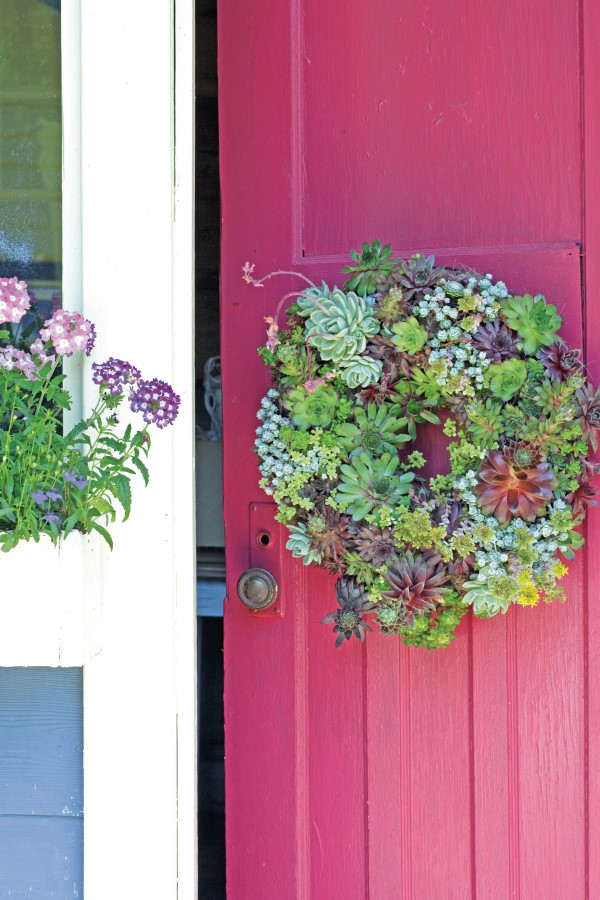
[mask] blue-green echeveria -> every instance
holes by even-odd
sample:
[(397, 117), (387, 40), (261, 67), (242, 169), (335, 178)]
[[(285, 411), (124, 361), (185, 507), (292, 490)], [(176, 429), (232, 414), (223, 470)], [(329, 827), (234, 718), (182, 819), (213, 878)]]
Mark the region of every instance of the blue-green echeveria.
[(310, 344), (316, 348), (323, 360), (330, 360), (337, 364), (350, 361), (364, 352), (367, 340), (380, 330), (380, 324), (373, 314), (373, 309), (369, 303), (352, 292), (346, 294), (338, 289), (334, 289), (330, 296), (313, 309), (308, 318), (306, 334)]
[(322, 556), (320, 552), (312, 547), (312, 539), (307, 533), (305, 525), (302, 523), (298, 525), (287, 525), (290, 535), (286, 544), (286, 548), (291, 551), (294, 558), (302, 558), (304, 565), (308, 565), (312, 563), (318, 564), (321, 562)]
[(361, 387), (365, 388), (370, 384), (378, 382), (381, 376), (383, 366), (382, 361), (366, 357), (356, 357), (347, 362), (343, 362), (340, 376), (350, 389)]
[[(501, 612), (505, 614), (510, 606), (511, 598), (504, 593), (503, 597), (494, 587), (494, 582), (499, 579), (488, 577), (481, 582), (477, 575), (473, 575), (463, 586), (465, 593), (463, 602), (472, 606), (475, 615), (481, 618), (490, 618)], [(489, 576), (489, 570), (485, 567), (480, 570), (480, 575)]]
[[(296, 298), (296, 304), (298, 315), (303, 317), (307, 317), (317, 308), (319, 303), (323, 303), (331, 298), (331, 291), (327, 284), (323, 281), (321, 285), (311, 288), (303, 289), (302, 295)], [(339, 290), (337, 287), (333, 290)]]

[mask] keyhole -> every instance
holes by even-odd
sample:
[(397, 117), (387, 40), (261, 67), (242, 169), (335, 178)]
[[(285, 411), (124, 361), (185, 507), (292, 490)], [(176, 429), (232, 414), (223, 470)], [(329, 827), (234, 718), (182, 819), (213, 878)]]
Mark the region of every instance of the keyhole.
[(266, 531), (261, 531), (257, 534), (257, 538), (256, 538), (258, 546), (265, 549), (269, 547), (272, 543), (272, 537), (270, 533)]

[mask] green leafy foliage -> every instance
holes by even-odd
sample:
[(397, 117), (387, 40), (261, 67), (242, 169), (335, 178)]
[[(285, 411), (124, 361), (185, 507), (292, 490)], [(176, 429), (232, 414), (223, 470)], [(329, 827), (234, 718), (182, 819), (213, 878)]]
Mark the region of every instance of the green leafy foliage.
[[(14, 365), (1, 365), (15, 349), (0, 347), (0, 548), (6, 553), (22, 541), (38, 541), (43, 534), (56, 541), (74, 531), (98, 533), (112, 546), (107, 528), (120, 515), (124, 521), (130, 516), (132, 504), (132, 478), (139, 477), (148, 485), (149, 475), (146, 460), (150, 447), (148, 426), (135, 430), (131, 423), (120, 427), (117, 415), (128, 397), (124, 387), (117, 391), (102, 383), (97, 400), (87, 417), (64, 434), (63, 414), (72, 404), (60, 366), (61, 356), (40, 357), (39, 351), (31, 357), (25, 349)], [(117, 365), (121, 372), (135, 370), (128, 363), (110, 361), (103, 366)], [(155, 412), (151, 409), (146, 415), (151, 419)], [(161, 383), (161, 391), (169, 387)]]
[(387, 276), (400, 261), (391, 257), (391, 243), (382, 247), (379, 240), (375, 239), (371, 244), (364, 242), (360, 253), (351, 249), (350, 254), (355, 264), (341, 268), (342, 274), (350, 274), (351, 276), (344, 285), (344, 291), (354, 291), (361, 297), (375, 293), (378, 286), (377, 276)]

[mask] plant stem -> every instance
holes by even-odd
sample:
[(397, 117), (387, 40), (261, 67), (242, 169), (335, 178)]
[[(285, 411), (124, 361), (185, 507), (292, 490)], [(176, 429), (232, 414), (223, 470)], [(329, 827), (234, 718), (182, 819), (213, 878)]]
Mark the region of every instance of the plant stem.
[(276, 270), (272, 272), (260, 279), (253, 278), (250, 274), (250, 270), (244, 267), (245, 273), (243, 277), (249, 283), (256, 287), (263, 286), (263, 283), (275, 276), (280, 275), (285, 275), (298, 277), (304, 280), (313, 288), (316, 286), (308, 277), (301, 273), (294, 271), (280, 270)]

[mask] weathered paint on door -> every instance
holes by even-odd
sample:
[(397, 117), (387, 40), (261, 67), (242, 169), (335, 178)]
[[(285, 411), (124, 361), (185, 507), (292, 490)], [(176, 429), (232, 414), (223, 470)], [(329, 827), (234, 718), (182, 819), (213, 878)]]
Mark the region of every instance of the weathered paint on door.
[[(228, 889), (231, 899), (329, 898), (577, 898), (600, 896), (597, 774), (592, 760), (600, 742), (599, 665), (596, 656), (599, 517), (591, 515), (587, 551), (570, 570), (567, 605), (515, 610), (490, 622), (463, 621), (457, 641), (448, 651), (414, 651), (378, 634), (335, 651), (330, 631), (318, 622), (332, 607), (332, 579), (291, 562), (269, 504), (258, 488), (254, 455), (255, 410), (268, 381), (254, 348), (264, 340), (264, 322), (292, 280), (253, 290), (240, 280), (244, 260), (255, 262), (257, 273), (290, 268), (336, 283), (348, 249), (377, 236), (403, 256), (419, 250), (435, 253), (439, 262), (469, 264), (505, 280), (514, 291), (545, 292), (566, 317), (565, 337), (580, 346), (587, 316), (586, 351), (592, 377), (600, 377), (600, 308), (595, 291), (581, 287), (600, 279), (599, 94), (594, 58), (600, 48), (600, 15), (591, 0), (455, 0), (356, 2), (304, 0), (222, 2), (220, 10), (220, 115), (223, 212), (222, 283), (226, 538), (229, 586), (225, 612), (226, 740)], [(281, 578), (279, 610), (253, 616), (236, 599), (236, 578), (250, 565), (262, 564)], [(275, 542), (264, 550), (255, 540), (262, 528), (271, 532)], [(444, 448), (438, 444), (433, 459), (444, 465)]]

